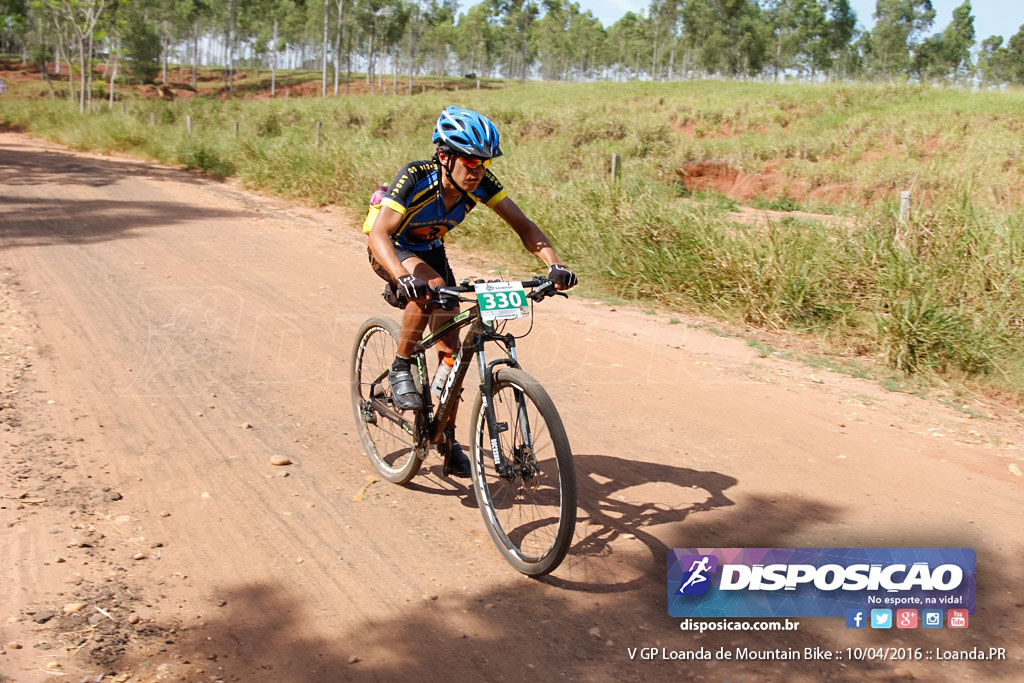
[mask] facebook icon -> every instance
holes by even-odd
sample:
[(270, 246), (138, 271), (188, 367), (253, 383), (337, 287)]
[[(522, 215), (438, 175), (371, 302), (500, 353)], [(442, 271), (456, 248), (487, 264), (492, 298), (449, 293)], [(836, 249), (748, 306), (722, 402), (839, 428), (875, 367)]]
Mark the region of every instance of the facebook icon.
[(863, 609), (846, 609), (846, 628), (866, 628), (866, 611)]

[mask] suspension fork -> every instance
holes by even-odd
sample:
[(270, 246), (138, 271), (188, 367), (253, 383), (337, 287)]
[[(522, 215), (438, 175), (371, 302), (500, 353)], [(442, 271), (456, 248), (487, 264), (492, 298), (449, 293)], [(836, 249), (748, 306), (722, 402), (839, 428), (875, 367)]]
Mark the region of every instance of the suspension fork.
[[(498, 422), (496, 412), (493, 404), (494, 374), (496, 367), (500, 365), (505, 365), (515, 368), (519, 368), (515, 350), (515, 339), (510, 334), (503, 338), (509, 349), (509, 357), (503, 357), (487, 362), (483, 353), (483, 337), (477, 337), (478, 359), (481, 378), (480, 392), (485, 415), (492, 452), (492, 456), (496, 470), (500, 476), (506, 476), (508, 469), (501, 448), (499, 434), (509, 429), (509, 425)], [(518, 395), (516, 399), (522, 412), (521, 400)]]

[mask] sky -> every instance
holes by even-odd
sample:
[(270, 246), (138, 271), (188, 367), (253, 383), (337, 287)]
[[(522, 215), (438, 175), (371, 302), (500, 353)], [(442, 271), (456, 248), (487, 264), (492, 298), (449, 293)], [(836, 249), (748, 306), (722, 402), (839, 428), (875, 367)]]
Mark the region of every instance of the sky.
[[(976, 37), (978, 42), (992, 35), (1002, 35), (1007, 41), (1024, 23), (1024, 0), (972, 0)], [(640, 11), (648, 6), (649, 2), (634, 0), (577, 0), (582, 10), (591, 10), (604, 26), (608, 27), (629, 11)], [(961, 4), (964, 0), (932, 0), (937, 15), (930, 33), (940, 33), (951, 21), (953, 9)], [(859, 27), (869, 29), (875, 24), (872, 17), (875, 7), (875, 0), (851, 0), (851, 4), (857, 13)], [(476, 3), (472, 0), (463, 0), (462, 6), (467, 7)]]

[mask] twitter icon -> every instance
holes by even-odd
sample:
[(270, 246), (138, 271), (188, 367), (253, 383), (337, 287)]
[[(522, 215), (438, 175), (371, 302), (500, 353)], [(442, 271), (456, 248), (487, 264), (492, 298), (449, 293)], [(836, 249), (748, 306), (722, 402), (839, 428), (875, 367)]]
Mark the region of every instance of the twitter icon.
[(892, 629), (892, 610), (888, 609), (871, 609), (871, 627), (877, 629)]

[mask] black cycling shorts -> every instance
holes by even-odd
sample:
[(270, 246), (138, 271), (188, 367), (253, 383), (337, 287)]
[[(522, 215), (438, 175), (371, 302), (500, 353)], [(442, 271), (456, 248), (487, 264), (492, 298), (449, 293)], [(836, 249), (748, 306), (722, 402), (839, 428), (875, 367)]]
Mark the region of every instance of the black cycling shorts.
[[(411, 251), (398, 246), (394, 246), (398, 259), (404, 263), (407, 259), (415, 257), (420, 259), (434, 270), (438, 275), (442, 277), (446, 286), (455, 286), (456, 282), (453, 272), (447, 259), (444, 247), (437, 248), (424, 251)], [(368, 246), (368, 254), (370, 263), (375, 273), (389, 284), (396, 284), (391, 274), (377, 261)]]
[[(399, 260), (403, 262), (412, 257), (417, 257), (429, 266), (442, 277), (446, 286), (455, 286), (456, 282), (443, 247), (422, 251), (411, 251), (395, 245), (395, 250)], [(404, 309), (408, 302), (407, 298), (398, 292), (396, 283), (389, 272), (374, 257), (372, 252), (368, 247), (368, 255), (370, 264), (375, 273), (388, 284), (382, 294), (387, 303), (397, 308)], [(458, 300), (454, 300), (443, 307), (449, 310), (458, 310)]]

